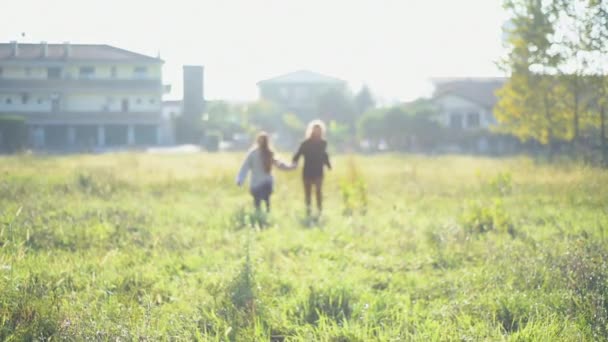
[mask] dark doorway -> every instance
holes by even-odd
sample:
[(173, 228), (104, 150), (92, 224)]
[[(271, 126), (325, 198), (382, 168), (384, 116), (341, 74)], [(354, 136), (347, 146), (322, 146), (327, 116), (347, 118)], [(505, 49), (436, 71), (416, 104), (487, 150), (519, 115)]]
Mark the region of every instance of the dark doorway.
[(121, 108), (122, 112), (128, 112), (129, 110), (129, 100), (127, 99), (122, 99), (121, 104)]
[(93, 125), (80, 125), (75, 127), (75, 141), (76, 145), (80, 148), (86, 149), (94, 147), (98, 144), (97, 126)]
[(68, 147), (68, 127), (65, 125), (49, 125), (44, 127), (45, 133), (44, 132), (45, 140), (45, 145), (50, 148), (55, 149), (62, 149)]
[(127, 135), (128, 129), (127, 125), (105, 125), (105, 142), (106, 146), (122, 146), (127, 145)]
[(60, 110), (60, 99), (58, 98), (52, 98), (52, 102), (51, 104), (52, 108), (52, 112), (59, 112)]
[(135, 125), (135, 143), (138, 145), (157, 145), (157, 125)]
[(49, 67), (47, 70), (47, 78), (50, 79), (60, 79), (62, 71), (60, 67)]

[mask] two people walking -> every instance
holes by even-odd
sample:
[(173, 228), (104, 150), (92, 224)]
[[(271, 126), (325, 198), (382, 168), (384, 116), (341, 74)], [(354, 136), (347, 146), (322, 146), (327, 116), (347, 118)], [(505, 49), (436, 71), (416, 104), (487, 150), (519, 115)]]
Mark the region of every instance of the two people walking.
[(262, 203), (266, 206), (266, 211), (270, 211), (271, 203), (270, 198), (273, 191), (274, 179), (272, 172), (273, 167), (287, 171), (296, 169), (300, 159), (304, 159), (302, 178), (303, 182), (307, 215), (311, 216), (311, 211), (313, 187), (318, 211), (320, 215), (322, 211), (324, 167), (331, 168), (327, 147), (327, 143), (324, 139), (325, 127), (322, 121), (316, 120), (309, 123), (306, 135), (306, 139), (301, 143), (290, 164), (283, 162), (277, 158), (270, 145), (270, 139), (267, 133), (262, 132), (257, 136), (256, 143), (248, 153), (237, 176), (237, 182), (239, 186), (243, 185), (249, 173), (251, 173), (250, 184), (250, 192), (253, 197), (255, 209), (260, 211)]

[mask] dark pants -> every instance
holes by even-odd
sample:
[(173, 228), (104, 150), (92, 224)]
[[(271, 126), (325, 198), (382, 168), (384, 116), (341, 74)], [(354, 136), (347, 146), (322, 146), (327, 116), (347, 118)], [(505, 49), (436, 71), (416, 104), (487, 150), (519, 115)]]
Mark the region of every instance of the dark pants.
[(307, 208), (307, 213), (310, 214), (311, 201), (312, 187), (315, 186), (315, 194), (317, 207), (320, 213), (322, 210), (322, 190), (323, 176), (311, 178), (305, 177), (303, 179), (305, 194), (305, 200)]
[(272, 194), (273, 188), (272, 183), (268, 182), (260, 185), (255, 188), (251, 188), (251, 193), (254, 199), (254, 205), (257, 211), (261, 206), (261, 201), (265, 202), (266, 207), (266, 211), (270, 212), (270, 195)]

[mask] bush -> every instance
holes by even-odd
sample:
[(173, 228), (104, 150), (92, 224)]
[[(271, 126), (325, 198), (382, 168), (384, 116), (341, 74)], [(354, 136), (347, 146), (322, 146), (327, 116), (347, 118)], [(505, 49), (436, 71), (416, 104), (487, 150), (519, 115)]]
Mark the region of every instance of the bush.
[(473, 234), (477, 234), (486, 233), (492, 231), (507, 232), (512, 236), (516, 235), (510, 217), (504, 208), (503, 203), (500, 199), (495, 199), (490, 203), (471, 203), (462, 216), (461, 221), (466, 232)]
[(608, 250), (603, 243), (594, 241), (587, 238), (582, 238), (574, 241), (569, 247), (566, 254), (561, 257), (561, 273), (569, 291), (571, 313), (580, 319), (583, 325), (589, 328), (596, 340), (605, 340), (608, 336), (608, 261)]
[(317, 325), (322, 318), (326, 318), (339, 323), (350, 320), (353, 310), (353, 303), (355, 298), (350, 290), (342, 287), (315, 288), (311, 286), (305, 303), (301, 303), (300, 317), (305, 322), (309, 324)]
[(16, 152), (25, 148), (27, 144), (27, 132), (25, 120), (24, 118), (15, 116), (6, 116), (4, 117), (0, 117), (0, 151), (11, 153)]

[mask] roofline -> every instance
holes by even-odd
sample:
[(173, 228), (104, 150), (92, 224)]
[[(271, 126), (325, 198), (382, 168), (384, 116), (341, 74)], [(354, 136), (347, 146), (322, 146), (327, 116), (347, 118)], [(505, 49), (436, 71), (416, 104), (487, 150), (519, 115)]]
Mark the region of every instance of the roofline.
[[(143, 59), (149, 59), (160, 62), (160, 63), (164, 63), (165, 61), (159, 57), (153, 57), (129, 50), (128, 50), (111, 45), (105, 44), (99, 44), (99, 46), (104, 46), (108, 47), (128, 53), (135, 55)], [(94, 45), (96, 44), (91, 44)]]
[(324, 77), (331, 80), (330, 81), (320, 82), (279, 82), (277, 83), (290, 84), (313, 84), (336, 83), (347, 83), (346, 81), (335, 77), (304, 69), (300, 69), (295, 71), (286, 73), (270, 78), (263, 80), (257, 82), (256, 85), (260, 85), (266, 83), (272, 82), (278, 78), (294, 73), (301, 72), (308, 72), (316, 74)]
[(496, 76), (494, 77), (440, 77), (430, 78), (429, 81), (436, 85), (440, 83), (465, 82), (467, 81), (472, 82), (495, 82), (499, 81), (504, 82), (508, 81), (509, 77)]
[(270, 83), (277, 84), (286, 84), (297, 85), (318, 84), (346, 84), (347, 82), (343, 80), (330, 81), (310, 82), (272, 82), (270, 78), (269, 80), (265, 80), (259, 81), (255, 84), (257, 85), (261, 85)]
[[(149, 62), (154, 62), (164, 64), (164, 60), (158, 57), (153, 57), (107, 44), (95, 44), (51, 43), (45, 43), (49, 46), (57, 46), (62, 47), (68, 44), (73, 47), (76, 46), (101, 47), (109, 48), (121, 51), (121, 52), (130, 54), (134, 56), (136, 60), (145, 60)], [(32, 61), (88, 61), (109, 62), (115, 60), (105, 59), (96, 60), (92, 59), (78, 59), (61, 57), (63, 58), (48, 58), (42, 57), (27, 59), (23, 59), (11, 57), (7, 59), (0, 59), (0, 61), (17, 61), (21, 62)], [(43, 43), (18, 43), (19, 46), (41, 46)], [(11, 46), (12, 43), (0, 43), (0, 46)]]
[(28, 59), (16, 59), (12, 58), (6, 59), (0, 59), (0, 63), (7, 65), (10, 64), (16, 65), (23, 64), (57, 65), (62, 65), (66, 63), (87, 63), (106, 64), (113, 65), (125, 63), (152, 64), (163, 64), (166, 62), (161, 59), (137, 59), (123, 60), (101, 59), (96, 59), (54, 58), (40, 58), (40, 57)]

